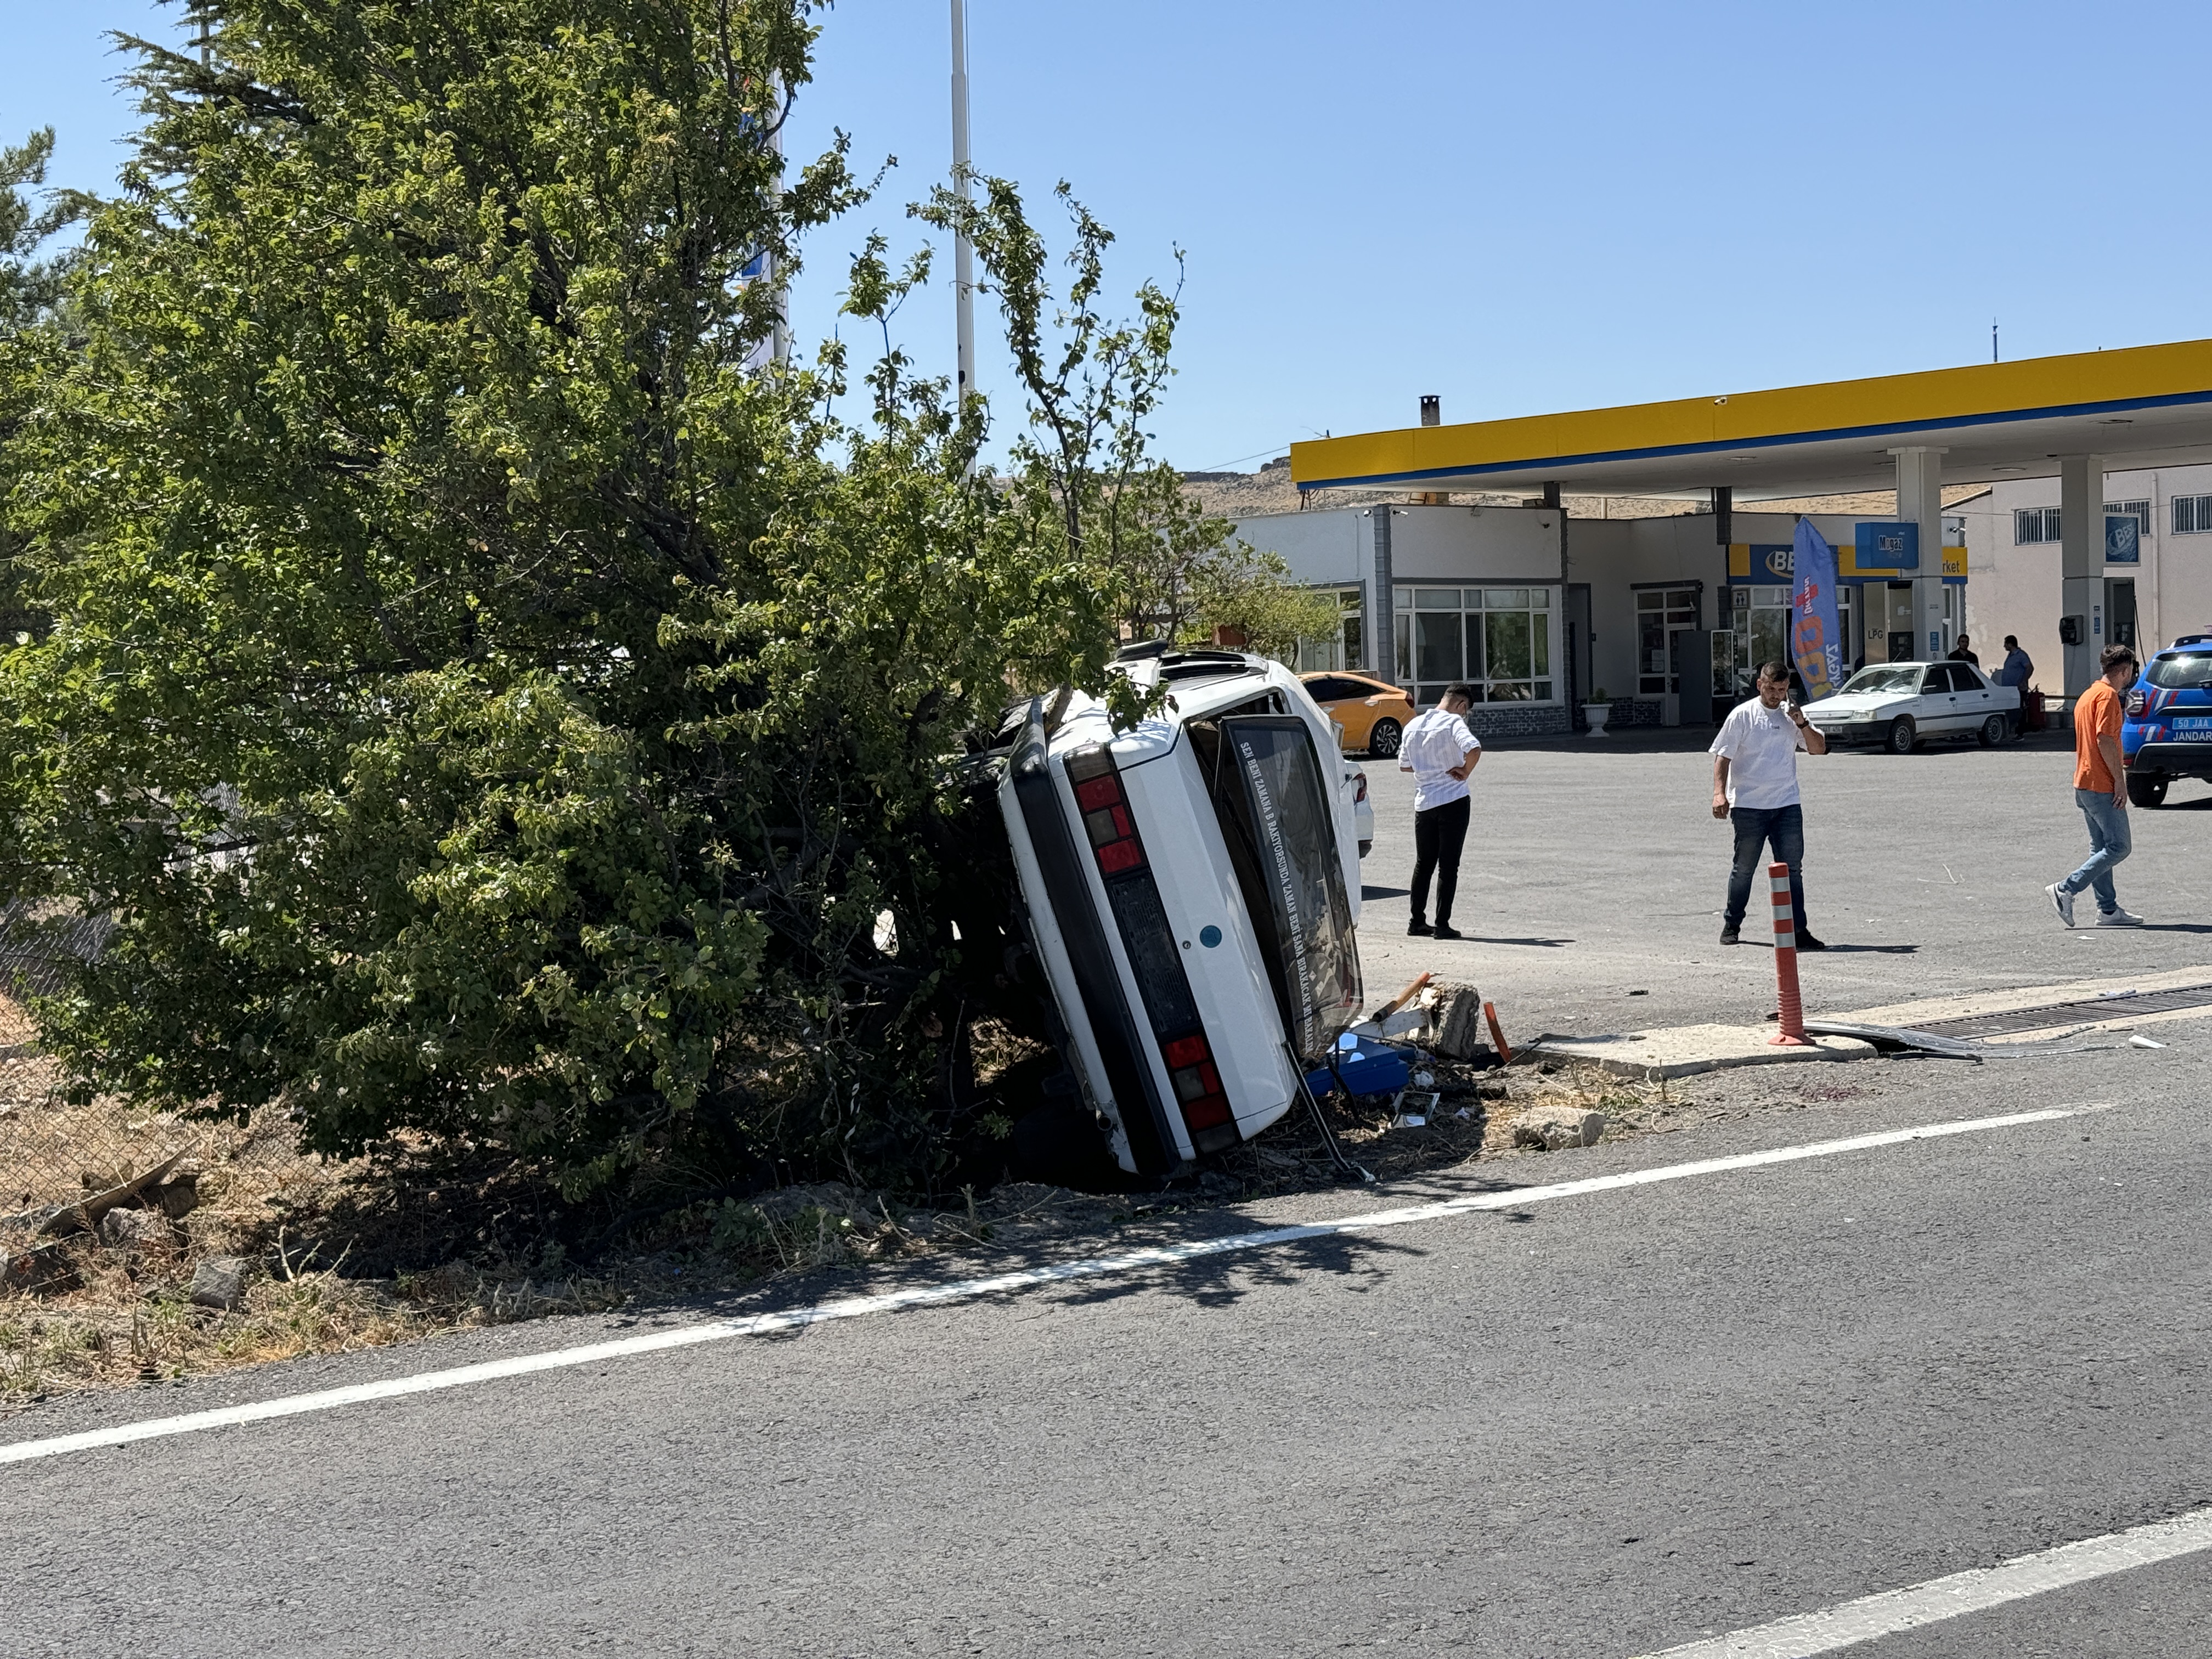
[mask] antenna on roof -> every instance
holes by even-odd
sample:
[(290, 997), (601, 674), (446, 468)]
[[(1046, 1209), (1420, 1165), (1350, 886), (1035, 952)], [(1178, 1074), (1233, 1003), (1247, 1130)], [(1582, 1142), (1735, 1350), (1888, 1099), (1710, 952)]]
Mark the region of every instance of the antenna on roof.
[(1991, 360), (1993, 363), (1999, 362), (1998, 337), (1998, 323), (1996, 319), (1993, 318), (1991, 330), (1991, 343), (1992, 356)]

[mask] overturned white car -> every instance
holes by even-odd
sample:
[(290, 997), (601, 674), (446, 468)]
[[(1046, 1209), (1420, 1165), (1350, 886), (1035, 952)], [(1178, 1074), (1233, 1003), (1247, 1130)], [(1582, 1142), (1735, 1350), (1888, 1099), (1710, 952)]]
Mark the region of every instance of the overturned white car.
[(1267, 659), (1222, 651), (1168, 652), (1156, 646), (1126, 653), (1116, 671), (1170, 691), (1162, 712), (1118, 734), (1097, 700), (1069, 694), (1031, 703), (1006, 762), (998, 793), (1024, 906), (1026, 930), (1063, 1030), (1054, 1035), (1118, 1164), (1130, 1174), (1158, 1178), (1263, 1130), (1300, 1099), (1307, 1069), (1323, 1062), (1363, 1002), (1356, 934), (1359, 887), (1354, 805), (1328, 720), (1291, 672)]

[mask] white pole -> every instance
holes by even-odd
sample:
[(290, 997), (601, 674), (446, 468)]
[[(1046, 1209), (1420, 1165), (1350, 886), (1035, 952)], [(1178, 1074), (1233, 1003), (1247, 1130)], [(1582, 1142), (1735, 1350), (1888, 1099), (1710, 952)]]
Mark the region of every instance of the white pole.
[[(968, 173), (969, 163), (969, 114), (964, 0), (951, 0), (951, 119), (953, 160), (957, 189), (963, 202), (971, 199)], [(963, 400), (975, 391), (973, 301), (973, 249), (965, 234), (956, 235), (955, 260), (957, 389)]]

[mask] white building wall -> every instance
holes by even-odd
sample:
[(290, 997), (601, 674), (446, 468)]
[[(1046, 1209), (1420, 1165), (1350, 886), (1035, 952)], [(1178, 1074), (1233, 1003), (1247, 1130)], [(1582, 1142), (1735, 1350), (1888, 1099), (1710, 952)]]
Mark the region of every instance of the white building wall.
[[(1975, 649), (1988, 666), (2001, 659), (2002, 636), (2014, 634), (2037, 665), (2035, 684), (2052, 694), (2061, 690), (2061, 647), (2057, 630), (2061, 608), (2060, 547), (2057, 542), (2021, 543), (2015, 539), (2017, 510), (2059, 507), (2059, 481), (2055, 477), (1998, 482), (1988, 494), (1948, 509), (1948, 516), (1965, 519), (1970, 563), (1966, 617)], [(2105, 501), (2149, 501), (2150, 520), (2138, 565), (2106, 564), (2104, 577), (2136, 582), (2139, 651), (2147, 653), (2182, 633), (2212, 629), (2212, 532), (2174, 533), (2172, 501), (2178, 496), (2212, 495), (2212, 465), (2107, 472)]]

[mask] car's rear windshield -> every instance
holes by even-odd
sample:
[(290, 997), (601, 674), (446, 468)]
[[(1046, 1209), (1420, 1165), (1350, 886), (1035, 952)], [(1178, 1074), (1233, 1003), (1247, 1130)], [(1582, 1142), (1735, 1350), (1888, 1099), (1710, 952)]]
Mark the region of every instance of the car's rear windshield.
[(1875, 692), (1917, 692), (1923, 670), (1916, 665), (1884, 665), (1863, 669), (1850, 678), (1843, 688), (1844, 693)]
[(2162, 689), (2203, 688), (2212, 684), (2212, 650), (2190, 652), (2155, 658), (2148, 668), (2145, 678), (2149, 685)]
[(1356, 939), (1334, 825), (1332, 799), (1307, 723), (1295, 714), (1237, 714), (1188, 723), (1194, 755), (1202, 769), (1265, 958), (1288, 1036), (1302, 1062), (1319, 1062), (1358, 1014), (1363, 992)]

